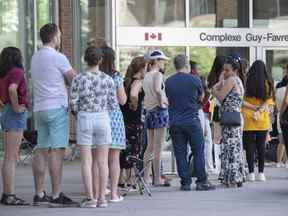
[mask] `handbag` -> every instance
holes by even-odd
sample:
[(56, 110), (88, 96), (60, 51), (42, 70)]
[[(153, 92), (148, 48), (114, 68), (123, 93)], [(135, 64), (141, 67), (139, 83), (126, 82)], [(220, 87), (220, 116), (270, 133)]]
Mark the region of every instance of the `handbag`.
[(241, 117), (241, 113), (237, 111), (230, 112), (228, 111), (223, 111), (222, 113), (221, 111), (220, 120), (220, 124), (223, 126), (232, 126), (236, 127), (241, 126), (242, 119)]
[(219, 122), (220, 120), (220, 107), (216, 105), (214, 108), (214, 110), (212, 120), (214, 122)]

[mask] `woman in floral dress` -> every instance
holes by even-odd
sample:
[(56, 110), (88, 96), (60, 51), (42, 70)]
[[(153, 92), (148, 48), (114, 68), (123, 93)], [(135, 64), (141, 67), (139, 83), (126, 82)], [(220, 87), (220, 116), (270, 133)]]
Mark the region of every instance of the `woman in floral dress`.
[(110, 202), (115, 203), (122, 202), (124, 198), (118, 193), (118, 185), (120, 174), (120, 152), (126, 148), (126, 141), (125, 128), (123, 116), (120, 106), (126, 104), (127, 98), (123, 84), (124, 82), (123, 78), (119, 72), (115, 68), (115, 53), (113, 49), (109, 47), (101, 47), (104, 55), (100, 66), (100, 70), (112, 77), (116, 88), (115, 89), (118, 101), (118, 105), (115, 110), (109, 113), (111, 122), (112, 138), (112, 143), (110, 147), (109, 154), (109, 171), (111, 183), (111, 198)]

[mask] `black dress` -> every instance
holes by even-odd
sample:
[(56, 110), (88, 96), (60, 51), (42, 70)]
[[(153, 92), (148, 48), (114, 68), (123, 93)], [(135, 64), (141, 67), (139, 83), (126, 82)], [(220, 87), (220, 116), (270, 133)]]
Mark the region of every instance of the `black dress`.
[(132, 110), (130, 106), (131, 106), (131, 100), (130, 96), (131, 88), (132, 83), (136, 80), (134, 77), (129, 88), (128, 89), (127, 94), (128, 98), (127, 103), (123, 106), (121, 108), (124, 118), (126, 134), (126, 149), (121, 152), (120, 157), (120, 165), (122, 169), (128, 169), (132, 167), (132, 163), (128, 161), (127, 162), (127, 157), (130, 156), (136, 156), (138, 159), (141, 151), (142, 139), (142, 135), (144, 123), (143, 124), (142, 118), (143, 108), (144, 92), (143, 90), (139, 93), (138, 98), (137, 110)]

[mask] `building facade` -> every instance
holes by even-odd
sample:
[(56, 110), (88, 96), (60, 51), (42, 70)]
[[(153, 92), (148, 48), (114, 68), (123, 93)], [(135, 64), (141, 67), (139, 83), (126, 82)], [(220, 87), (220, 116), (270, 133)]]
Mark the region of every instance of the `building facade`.
[[(192, 59), (199, 62), (203, 73), (208, 74), (214, 58), (217, 54), (226, 55), (237, 52), (251, 63), (257, 59), (261, 59), (267, 63), (268, 68), (272, 71), (275, 78), (279, 79), (282, 74), (282, 67), (288, 60), (288, 0), (283, 0), (0, 0), (0, 48), (11, 45), (20, 47), (24, 54), (26, 67), (29, 72), (31, 55), (40, 47), (39, 30), (42, 25), (48, 22), (55, 22), (59, 24), (63, 35), (62, 50), (69, 58), (75, 68), (80, 71), (85, 67), (82, 58), (87, 42), (91, 38), (101, 37), (106, 39), (117, 52), (117, 61), (119, 70), (124, 73), (128, 64), (132, 57), (144, 53), (153, 48), (160, 47), (170, 56), (184, 52)], [(173, 73), (172, 65), (168, 63), (168, 72)]]

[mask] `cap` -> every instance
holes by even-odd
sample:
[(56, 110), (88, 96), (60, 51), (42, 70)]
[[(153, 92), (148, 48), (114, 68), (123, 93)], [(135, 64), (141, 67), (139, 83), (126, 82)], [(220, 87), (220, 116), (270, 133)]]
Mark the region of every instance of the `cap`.
[(235, 52), (230, 55), (232, 59), (238, 60), (238, 61), (241, 59), (241, 55), (239, 53)]
[(155, 50), (151, 52), (150, 52), (148, 56), (148, 59), (151, 60), (161, 59), (164, 60), (169, 60), (169, 58), (160, 50)]

